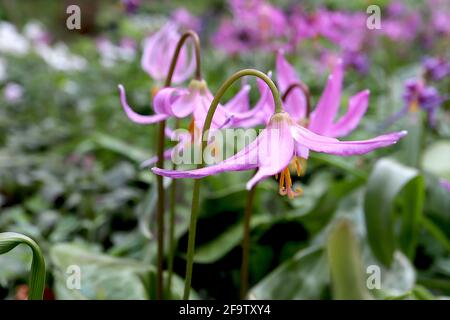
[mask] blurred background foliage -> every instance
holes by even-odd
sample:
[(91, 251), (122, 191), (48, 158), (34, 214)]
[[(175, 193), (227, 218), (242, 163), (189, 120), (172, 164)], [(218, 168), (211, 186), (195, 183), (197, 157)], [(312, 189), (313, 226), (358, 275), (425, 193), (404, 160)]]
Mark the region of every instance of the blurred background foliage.
[[(141, 42), (144, 37), (161, 26), (173, 10), (181, 6), (203, 19), (203, 70), (213, 94), (227, 76), (241, 68), (253, 67), (265, 71), (274, 70), (274, 55), (263, 52), (229, 57), (210, 45), (209, 38), (217, 27), (217, 19), (230, 13), (226, 1), (143, 1), (136, 15), (125, 14), (120, 1), (24, 1), (0, 0), (0, 20), (12, 22), (20, 31), (31, 21), (38, 21), (51, 33), (52, 43), (64, 42), (72, 53), (82, 58), (85, 67), (75, 70), (53, 68), (34, 52), (21, 55), (2, 53), (0, 57), (7, 67), (6, 79), (0, 82), (0, 91), (10, 82), (19, 83), (24, 90), (20, 101), (10, 102), (0, 95), (0, 231), (21, 232), (35, 239), (45, 252), (48, 267), (47, 298), (72, 299), (145, 299), (154, 297), (155, 229), (155, 201), (154, 178), (150, 171), (140, 169), (139, 164), (155, 153), (156, 130), (154, 126), (137, 126), (126, 118), (119, 104), (117, 84), (122, 83), (127, 87), (131, 104), (141, 113), (150, 113), (150, 90), (156, 85), (140, 67)], [(414, 124), (409, 133), (420, 129), (419, 140), (407, 139), (395, 147), (380, 150), (362, 157), (340, 158), (317, 154), (309, 160), (306, 175), (297, 181), (305, 191), (301, 197), (289, 200), (278, 195), (276, 183), (270, 178), (258, 187), (251, 227), (250, 268), (251, 298), (269, 299), (392, 298), (427, 299), (450, 295), (450, 195), (441, 185), (441, 178), (450, 179), (450, 124), (449, 103), (444, 102), (436, 128)], [(201, 192), (201, 207), (193, 281), (194, 297), (219, 299), (238, 296), (243, 214), (246, 196), (245, 185), (251, 172), (223, 174), (206, 179)], [(379, 124), (402, 107), (403, 82), (408, 78), (417, 75), (422, 57), (443, 52), (448, 56), (449, 48), (424, 51), (419, 42), (410, 43), (406, 50), (389, 40), (371, 52), (371, 69), (365, 75), (350, 69), (346, 74), (343, 102), (356, 92), (367, 88), (371, 89), (370, 110), (350, 139), (364, 139), (379, 133)], [(0, 298), (18, 298), (27, 280), (30, 258), (27, 248), (20, 248), (0, 257)], [(180, 295), (183, 284), (192, 181), (183, 180), (177, 198), (175, 271), (179, 275), (172, 289), (176, 298)], [(300, 54), (290, 54), (289, 58), (311, 89), (314, 106), (321, 94), (328, 72), (318, 71), (311, 43), (305, 43)], [(114, 58), (114, 64), (108, 65), (96, 47), (96, 39), (101, 36), (116, 43), (125, 37), (134, 39), (138, 45), (136, 54), (128, 59)], [(385, 7), (389, 0), (365, 1), (301, 1), (302, 6), (311, 10), (323, 5), (331, 9), (364, 11), (369, 3)], [(65, 26), (67, 4), (81, 5), (83, 30), (70, 32)], [(82, 290), (68, 290), (65, 284), (67, 267), (73, 263), (82, 266)], [(381, 266), (381, 289), (366, 289), (368, 265)], [(390, 129), (403, 129), (409, 125), (408, 116)], [(409, 6), (418, 10), (425, 5), (422, 1), (408, 1)], [(274, 5), (287, 8), (293, 1), (279, 0)], [(447, 80), (442, 93), (447, 95), (450, 84)], [(419, 154), (418, 163), (410, 163), (415, 154)], [(252, 99), (259, 97), (252, 89)]]

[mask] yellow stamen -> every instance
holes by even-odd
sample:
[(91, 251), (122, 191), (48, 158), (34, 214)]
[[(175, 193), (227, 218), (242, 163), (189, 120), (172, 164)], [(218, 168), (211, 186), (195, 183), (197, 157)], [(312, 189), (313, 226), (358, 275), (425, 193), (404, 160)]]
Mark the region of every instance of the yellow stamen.
[(287, 167), (281, 171), (280, 174), (279, 187), (279, 191), (280, 195), (286, 195), (291, 199), (302, 194), (302, 191), (300, 187), (297, 187), (294, 191), (292, 188), (292, 180), (290, 174), (289, 168)]

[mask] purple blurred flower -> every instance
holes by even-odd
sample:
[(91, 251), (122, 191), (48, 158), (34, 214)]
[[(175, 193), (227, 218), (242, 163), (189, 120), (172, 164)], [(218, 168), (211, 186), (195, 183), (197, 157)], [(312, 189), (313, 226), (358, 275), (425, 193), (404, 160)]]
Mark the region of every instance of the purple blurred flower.
[(301, 154), (303, 149), (309, 149), (319, 152), (343, 156), (358, 155), (367, 153), (375, 149), (395, 144), (407, 132), (399, 132), (383, 135), (366, 141), (340, 141), (334, 138), (319, 135), (295, 123), (286, 112), (274, 114), (265, 128), (253, 142), (233, 156), (213, 165), (200, 169), (184, 171), (170, 170), (165, 170), (158, 168), (152, 168), (153, 173), (173, 178), (192, 178), (196, 179), (228, 171), (238, 171), (259, 169), (247, 184), (247, 190), (251, 188), (260, 181), (270, 176), (280, 174), (280, 194), (293, 198), (302, 192), (299, 188), (293, 190), (291, 176), (287, 167), (292, 160), (297, 161), (299, 173), (301, 168), (297, 156)]
[(403, 99), (405, 104), (401, 110), (388, 118), (382, 127), (388, 127), (409, 112), (416, 112), (421, 109), (428, 113), (428, 121), (431, 126), (435, 126), (437, 109), (445, 100), (445, 98), (441, 96), (435, 88), (431, 86), (426, 86), (424, 80), (410, 79), (405, 82), (404, 87)]
[[(177, 43), (181, 36), (178, 30), (178, 25), (171, 21), (163, 26), (160, 30), (146, 39), (144, 43), (144, 50), (141, 62), (142, 68), (154, 79), (160, 81), (164, 80), (167, 75), (172, 57), (176, 47)], [(195, 69), (195, 57), (192, 51), (189, 56), (187, 48), (183, 47), (180, 53), (172, 80), (172, 82), (176, 84), (184, 81), (192, 75)]]
[(450, 12), (450, 2), (447, 0), (428, 0), (428, 4), (427, 7), (430, 8), (431, 12), (430, 22), (433, 30), (441, 35), (450, 35), (450, 18), (449, 20)]
[(444, 179), (440, 179), (440, 182), (439, 180), (441, 187), (442, 187), (449, 192), (450, 192), (450, 182)]
[(422, 20), (419, 11), (414, 10), (410, 9), (403, 3), (399, 1), (393, 1), (388, 7), (388, 13), (387, 17), (383, 17), (381, 25), (381, 32), (390, 39), (394, 41), (410, 41), (414, 40), (417, 36), (422, 26)]
[(436, 88), (430, 86), (426, 86), (424, 80), (419, 80), (411, 79), (405, 82), (405, 89), (403, 97), (405, 104), (405, 109), (414, 112), (419, 110), (419, 108), (427, 112), (430, 125), (434, 127), (436, 120), (436, 116), (437, 108), (442, 104), (445, 99), (440, 95)]
[(215, 46), (224, 50), (229, 54), (244, 53), (256, 49), (271, 50), (279, 47), (284, 44), (281, 41), (283, 37), (287, 35), (287, 21), (283, 12), (279, 9), (261, 0), (231, 0), (229, 3), (231, 8), (232, 18), (223, 20), (218, 29), (212, 38), (212, 42)]
[(140, 5), (141, 1), (142, 0), (122, 0), (122, 4), (124, 7), (126, 12), (130, 14), (136, 13)]
[(5, 86), (3, 94), (4, 94), (4, 99), (8, 102), (13, 104), (18, 102), (22, 100), (23, 96), (23, 87), (19, 84), (12, 82), (8, 82)]
[(425, 76), (430, 78), (430, 79), (434, 81), (438, 81), (450, 75), (450, 62), (447, 60), (443, 58), (429, 57), (427, 57), (423, 59), (422, 65), (425, 71)]
[(201, 20), (197, 17), (193, 16), (187, 9), (183, 8), (178, 8), (172, 13), (171, 17), (172, 21), (176, 22), (177, 24), (186, 29), (191, 29), (197, 32), (199, 32), (201, 28)]

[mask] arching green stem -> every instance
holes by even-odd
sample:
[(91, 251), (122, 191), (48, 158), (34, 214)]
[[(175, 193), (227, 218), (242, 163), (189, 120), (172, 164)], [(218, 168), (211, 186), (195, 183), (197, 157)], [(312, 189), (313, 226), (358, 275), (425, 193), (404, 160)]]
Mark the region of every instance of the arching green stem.
[(286, 100), (289, 95), (293, 90), (297, 88), (301, 90), (305, 96), (306, 100), (306, 117), (308, 120), (311, 110), (311, 98), (310, 91), (307, 85), (302, 82), (298, 82), (291, 84), (286, 90), (282, 97), (283, 102), (286, 101)]
[[(157, 299), (163, 299), (163, 277), (164, 255), (164, 230), (165, 194), (163, 183), (163, 177), (158, 175), (157, 176), (158, 204), (157, 209), (158, 244), (157, 281)], [(194, 31), (190, 30), (184, 33), (180, 38), (175, 49), (171, 62), (165, 83), (165, 87), (171, 86), (172, 82), (172, 79), (181, 50), (187, 39), (192, 38), (195, 50), (194, 50), (196, 62), (196, 71), (195, 76), (199, 81), (201, 78), (201, 72), (200, 41), (198, 35)], [(166, 122), (162, 121), (159, 125), (158, 135), (157, 152), (158, 159), (157, 166), (163, 169), (164, 165), (164, 153), (165, 131)]]
[(42, 253), (40, 248), (35, 241), (28, 237), (19, 233), (9, 232), (0, 233), (0, 255), (8, 252), (17, 246), (17, 245), (24, 244), (28, 245), (32, 251), (33, 259), (32, 258), (31, 272), (29, 284), (28, 300), (42, 300), (44, 291), (46, 270), (45, 267), (45, 261)]
[[(272, 93), (275, 105), (275, 113), (283, 112), (282, 104), (279, 92), (276, 86), (268, 76), (260, 71), (253, 69), (243, 69), (230, 76), (222, 85), (217, 92), (209, 108), (204, 124), (202, 133), (201, 156), (203, 160), (203, 153), (207, 144), (208, 133), (212, 122), (212, 119), (222, 97), (230, 86), (236, 81), (242, 77), (247, 76), (253, 76), (263, 79), (269, 87)], [(184, 293), (183, 297), (185, 300), (189, 298), (192, 278), (193, 261), (194, 257), (196, 228), (199, 203), (200, 184), (201, 178), (194, 181), (192, 204), (191, 211), (188, 242), (187, 257), (186, 275)], [(196, 167), (200, 168), (204, 166), (203, 161)]]

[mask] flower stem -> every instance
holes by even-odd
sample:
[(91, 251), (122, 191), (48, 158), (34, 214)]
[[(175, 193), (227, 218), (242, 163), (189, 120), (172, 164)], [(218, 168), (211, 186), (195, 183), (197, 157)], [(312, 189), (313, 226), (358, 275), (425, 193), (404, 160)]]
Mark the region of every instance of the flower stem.
[(31, 274), (29, 283), (29, 287), (28, 300), (42, 300), (45, 284), (46, 269), (45, 265), (45, 261), (42, 252), (40, 248), (36, 242), (30, 238), (24, 235), (18, 233), (12, 232), (5, 232), (0, 234), (0, 255), (8, 252), (20, 244), (26, 244), (31, 248), (33, 257), (32, 261), (31, 270)]
[[(158, 202), (157, 211), (158, 245), (157, 280), (157, 299), (163, 299), (163, 278), (164, 256), (164, 232), (165, 192), (163, 184), (163, 177), (158, 175), (157, 176)], [(181, 49), (188, 38), (192, 38), (194, 44), (196, 64), (196, 71), (195, 75), (196, 79), (201, 79), (200, 48), (201, 50), (198, 34), (191, 30), (187, 30), (180, 38), (175, 49), (171, 62), (165, 83), (165, 87), (169, 87), (172, 83), (172, 79)], [(163, 169), (164, 165), (164, 151), (165, 129), (166, 121), (161, 121), (159, 125), (157, 152), (158, 159), (157, 166)], [(172, 290), (169, 287), (169, 292)]]
[[(236, 81), (242, 77), (247, 76), (253, 76), (263, 79), (269, 87), (272, 93), (275, 105), (275, 112), (283, 112), (281, 99), (278, 89), (272, 80), (266, 75), (260, 71), (253, 69), (244, 69), (235, 73), (224, 82), (218, 90), (212, 101), (207, 114), (202, 131), (201, 158), (201, 163), (197, 165), (197, 169), (204, 167), (203, 158), (203, 153), (206, 147), (208, 139), (208, 134), (212, 121), (213, 116), (219, 104), (220, 100), (230, 86)], [(192, 278), (193, 263), (195, 251), (195, 238), (198, 212), (200, 187), (200, 179), (194, 181), (194, 183), (189, 233), (188, 240), (187, 259), (185, 285), (183, 299), (188, 300)]]
[(282, 97), (282, 101), (284, 102), (292, 91), (297, 88), (301, 90), (305, 96), (306, 100), (306, 118), (310, 118), (309, 117), (311, 110), (311, 98), (310, 91), (307, 85), (306, 85), (302, 82), (298, 82), (291, 84), (286, 90)]
[[(169, 210), (170, 214), (169, 219), (169, 245), (168, 268), (168, 281), (167, 286), (170, 300), (172, 297), (172, 283), (173, 271), (174, 257), (176, 245), (175, 232), (175, 219), (176, 215), (175, 211), (175, 207), (177, 188), (177, 182), (174, 178), (171, 185), (170, 196), (170, 205)], [(178, 128), (180, 123), (179, 118), (176, 121), (175, 127)], [(175, 162), (172, 166), (172, 169), (175, 170), (177, 166), (176, 166)]]
[(242, 251), (241, 274), (241, 279), (240, 298), (245, 299), (248, 289), (249, 283), (248, 274), (249, 258), (250, 236), (250, 222), (253, 205), (253, 201), (256, 189), (256, 185), (249, 190), (248, 194), (246, 206), (244, 214), (244, 225), (243, 232)]

